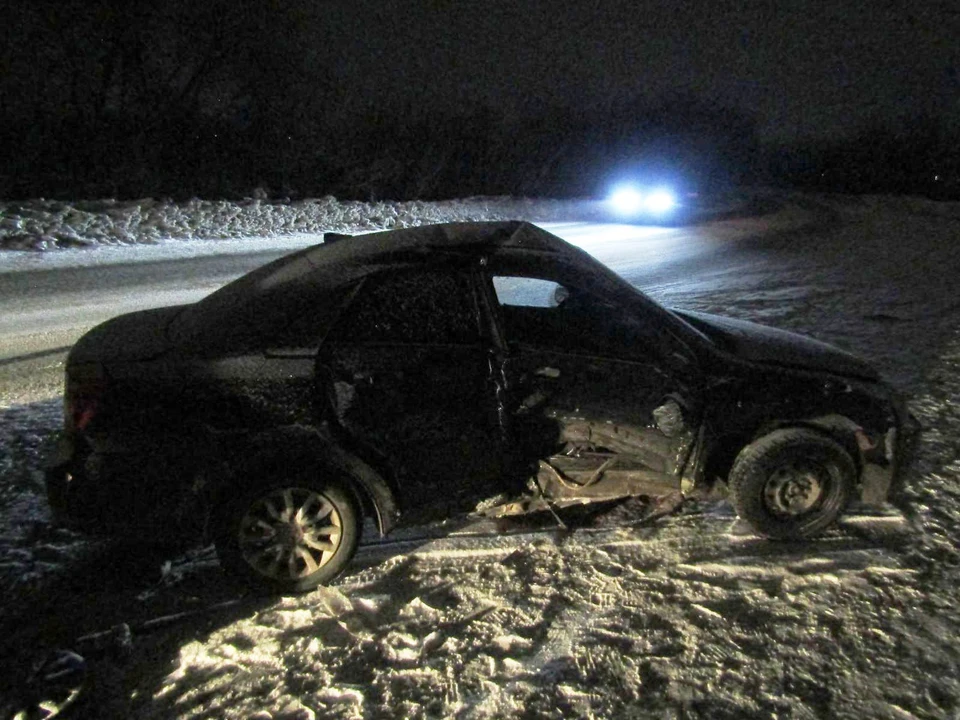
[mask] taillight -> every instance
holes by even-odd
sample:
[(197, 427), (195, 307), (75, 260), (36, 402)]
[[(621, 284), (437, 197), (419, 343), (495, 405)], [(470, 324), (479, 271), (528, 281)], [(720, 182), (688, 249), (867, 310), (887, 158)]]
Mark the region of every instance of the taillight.
[(67, 372), (64, 406), (65, 426), (67, 430), (82, 431), (88, 427), (100, 409), (102, 398), (106, 389), (106, 379), (99, 367), (69, 368)]

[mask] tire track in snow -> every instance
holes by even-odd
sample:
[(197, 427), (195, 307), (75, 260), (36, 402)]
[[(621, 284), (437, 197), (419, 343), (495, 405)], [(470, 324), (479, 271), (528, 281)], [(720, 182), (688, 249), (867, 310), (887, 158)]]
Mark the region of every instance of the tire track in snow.
[(344, 580), (350, 585), (385, 560), (405, 556), (428, 562), (443, 563), (469, 559), (506, 557), (521, 547), (545, 543), (557, 547), (569, 545), (595, 549), (610, 553), (638, 555), (649, 560), (651, 567), (663, 562), (706, 563), (722, 560), (731, 565), (793, 561), (811, 557), (829, 558), (829, 566), (859, 568), (874, 565), (889, 566), (892, 562), (889, 552), (890, 545), (901, 544), (909, 529), (903, 514), (882, 515), (847, 515), (839, 526), (826, 536), (803, 542), (788, 543), (768, 540), (750, 533), (742, 523), (734, 518), (703, 515), (668, 520), (665, 527), (657, 526), (636, 527), (626, 524), (598, 528), (587, 527), (565, 530), (556, 527), (508, 532), (462, 532), (441, 536), (429, 534), (399, 539), (386, 539), (361, 543), (353, 564), (359, 570)]

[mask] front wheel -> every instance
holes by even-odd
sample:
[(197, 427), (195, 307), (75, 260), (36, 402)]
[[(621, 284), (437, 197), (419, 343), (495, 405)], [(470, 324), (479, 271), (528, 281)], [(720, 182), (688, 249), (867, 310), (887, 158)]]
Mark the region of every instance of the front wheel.
[(801, 428), (787, 428), (771, 432), (744, 448), (735, 461), (728, 478), (731, 501), (739, 516), (745, 520), (759, 533), (769, 537), (783, 539), (799, 539), (817, 535), (832, 524), (850, 501), (856, 478), (856, 467), (848, 452), (835, 441), (812, 430)]
[(217, 553), (224, 569), (239, 576), (256, 587), (282, 593), (306, 592), (335, 578), (344, 568), (355, 552), (360, 535), (360, 514), (353, 496), (339, 484), (302, 481), (277, 483), (245, 494), (225, 508), (216, 542)]

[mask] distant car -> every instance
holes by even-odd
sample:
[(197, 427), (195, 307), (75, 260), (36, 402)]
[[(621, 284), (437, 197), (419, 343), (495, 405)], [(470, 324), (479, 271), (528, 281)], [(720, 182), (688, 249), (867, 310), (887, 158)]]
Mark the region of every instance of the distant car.
[(735, 510), (759, 533), (774, 538), (806, 538), (828, 528), (853, 498), (881, 504), (895, 487), (909, 423), (902, 404), (867, 362), (815, 340), (748, 322), (663, 308), (589, 255), (530, 223), (445, 224), (339, 239), (289, 255), (242, 277), (197, 303), (121, 315), (91, 330), (71, 349), (66, 366), (65, 429), (48, 475), (49, 502), (59, 516), (78, 527), (144, 539), (213, 538), (225, 569), (282, 592), (305, 591), (338, 575), (356, 550), (364, 516), (381, 531), (479, 509), (494, 515), (640, 496), (704, 492), (725, 483)]

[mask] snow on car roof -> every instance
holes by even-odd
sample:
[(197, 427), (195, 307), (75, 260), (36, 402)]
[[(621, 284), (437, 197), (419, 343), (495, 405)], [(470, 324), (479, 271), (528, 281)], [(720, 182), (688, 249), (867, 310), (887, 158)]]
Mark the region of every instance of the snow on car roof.
[(530, 223), (521, 221), (503, 222), (464, 222), (429, 225), (360, 235), (311, 247), (276, 264), (273, 272), (265, 273), (258, 278), (255, 287), (260, 290), (265, 290), (296, 280), (309, 273), (320, 283), (324, 278), (324, 268), (329, 269), (331, 282), (349, 279), (343, 274), (352, 275), (364, 274), (370, 265), (380, 263), (386, 258), (401, 256), (406, 253), (476, 251), (507, 249), (524, 250), (579, 257), (581, 253), (563, 240)]
[(458, 252), (494, 252), (501, 249), (542, 254), (582, 261), (589, 256), (563, 240), (530, 223), (522, 221), (502, 222), (464, 222), (437, 224), (361, 235), (313, 246), (279, 259), (241, 277), (190, 307), (178, 317), (173, 326), (175, 334), (189, 333), (216, 323), (221, 314), (233, 312), (240, 303), (254, 303), (286, 288), (295, 288), (306, 283), (315, 288), (340, 286), (365, 275), (386, 260), (400, 259), (405, 255)]

